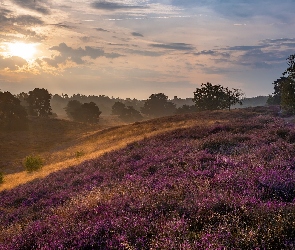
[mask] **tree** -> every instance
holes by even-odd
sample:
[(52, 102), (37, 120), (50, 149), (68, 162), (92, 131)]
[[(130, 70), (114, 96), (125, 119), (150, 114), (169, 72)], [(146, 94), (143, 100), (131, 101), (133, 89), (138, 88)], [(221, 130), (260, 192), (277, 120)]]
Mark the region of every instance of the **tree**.
[(143, 107), (141, 107), (141, 113), (148, 115), (146, 116), (154, 117), (158, 117), (170, 115), (174, 114), (176, 110), (176, 105), (173, 103), (168, 101), (168, 96), (167, 96), (163, 93), (160, 93), (156, 94), (152, 94), (146, 102), (145, 102)]
[(127, 106), (126, 108), (126, 105), (120, 102), (115, 102), (113, 106), (112, 107), (112, 114), (120, 116), (119, 117), (119, 118), (126, 122), (133, 122), (142, 120), (143, 118), (139, 111), (133, 108), (135, 107), (131, 106)]
[(99, 117), (102, 112), (99, 109), (97, 105), (93, 102), (88, 102), (90, 103), (86, 103), (82, 104), (81, 109), (81, 113), (80, 115), (81, 121), (92, 123), (95, 123), (99, 121)]
[(66, 113), (69, 118), (74, 120), (78, 120), (78, 117), (75, 116), (79, 116), (80, 111), (82, 104), (80, 101), (76, 100), (70, 100), (65, 108)]
[(23, 128), (26, 126), (27, 122), (27, 114), (25, 108), (20, 104), (20, 100), (12, 95), (10, 92), (0, 92), (0, 127), (4, 129), (18, 129)]
[(281, 84), (281, 106), (283, 110), (287, 111), (287, 113), (295, 113), (295, 80), (289, 78)]
[(29, 114), (34, 116), (43, 117), (49, 117), (47, 116), (51, 115), (51, 104), (50, 106), (51, 95), (48, 91), (47, 89), (41, 88), (43, 89), (37, 88), (36, 87), (33, 91), (29, 91), (29, 94), (25, 101), (27, 101), (29, 105), (28, 110), (29, 108)]
[(237, 104), (237, 103), (241, 105), (242, 105), (242, 101), (241, 99), (244, 94), (245, 93), (242, 93), (240, 89), (236, 89), (234, 88), (231, 90), (227, 88), (225, 88), (225, 91), (227, 95), (227, 106), (228, 110), (230, 110), (231, 106)]
[(287, 58), (288, 69), (287, 67), (286, 71), (282, 75), (286, 76), (286, 80), (280, 85), (281, 97), (281, 107), (285, 110), (290, 113), (295, 113), (295, 54), (291, 55)]
[(285, 112), (286, 111), (289, 113), (295, 113), (295, 54), (291, 55), (287, 58), (287, 60), (288, 67), (283, 73), (283, 77), (282, 77), (274, 82), (274, 94), (270, 95), (267, 101), (268, 105), (281, 105), (281, 106)]
[(126, 108), (125, 104), (124, 104), (121, 102), (115, 102), (112, 107), (112, 114), (114, 115), (118, 115), (120, 116), (125, 114)]
[(292, 54), (294, 55), (290, 55), (286, 60), (287, 60), (288, 67), (289, 66), (283, 74), (284, 76), (288, 76), (286, 77), (293, 80), (295, 79), (295, 54)]
[(274, 91), (272, 95), (269, 95), (267, 102), (268, 105), (281, 105), (282, 85), (283, 86), (285, 84), (290, 83), (290, 79), (286, 77), (280, 77), (280, 78), (273, 82), (274, 87)]
[(197, 110), (215, 110), (228, 109), (230, 110), (231, 105), (238, 103), (242, 104), (241, 98), (244, 94), (238, 89), (233, 89), (231, 90), (220, 85), (212, 85), (212, 84), (208, 82), (205, 84), (201, 83), (201, 88), (197, 88), (195, 92), (194, 91), (194, 96), (193, 100), (195, 104)]
[(178, 114), (183, 114), (192, 113), (196, 111), (196, 107), (193, 105), (188, 105), (186, 104), (178, 108), (177, 109), (175, 113)]
[(99, 117), (102, 112), (99, 109), (97, 105), (93, 102), (86, 103), (82, 104), (82, 103), (76, 100), (73, 100), (69, 101), (65, 109), (68, 116), (70, 118), (76, 121), (84, 122), (95, 123), (99, 121)]

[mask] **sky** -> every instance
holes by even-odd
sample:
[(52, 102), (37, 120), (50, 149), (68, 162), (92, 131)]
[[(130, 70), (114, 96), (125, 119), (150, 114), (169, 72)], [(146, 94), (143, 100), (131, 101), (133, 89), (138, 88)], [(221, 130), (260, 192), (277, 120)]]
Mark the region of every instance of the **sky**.
[(176, 96), (180, 98), (192, 98), (194, 91), (204, 83), (209, 82), (231, 88), (241, 89), (247, 97), (272, 94), (273, 90), (272, 82), (281, 77), (288, 66), (286, 59), (290, 54), (295, 54), (295, 0), (266, 0), (262, 1), (246, 0), (120, 0), (0, 0), (0, 91), (9, 91), (14, 94), (30, 91), (37, 87), (46, 89), (53, 94), (65, 94), (106, 95), (112, 97), (146, 99), (153, 93), (165, 93), (170, 99)]

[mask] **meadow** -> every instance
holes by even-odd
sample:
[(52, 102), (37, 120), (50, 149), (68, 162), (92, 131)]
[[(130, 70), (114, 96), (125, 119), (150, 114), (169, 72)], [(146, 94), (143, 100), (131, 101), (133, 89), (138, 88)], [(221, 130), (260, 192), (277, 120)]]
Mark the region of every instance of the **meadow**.
[[(208, 112), (168, 117), (127, 125), (92, 133), (82, 143), (75, 145), (74, 151), (85, 146), (85, 157), (77, 163), (73, 162), (53, 171), (49, 166), (44, 166), (45, 175), (32, 174), (30, 181), (5, 186), (5, 178), (0, 195), (0, 249), (248, 249), (295, 249), (295, 129), (293, 120), (277, 117), (272, 109), (258, 109)], [(97, 153), (102, 145), (99, 141), (108, 139), (114, 144), (108, 144), (109, 151)], [(122, 142), (118, 148), (113, 145)], [(68, 160), (61, 157), (60, 161)]]

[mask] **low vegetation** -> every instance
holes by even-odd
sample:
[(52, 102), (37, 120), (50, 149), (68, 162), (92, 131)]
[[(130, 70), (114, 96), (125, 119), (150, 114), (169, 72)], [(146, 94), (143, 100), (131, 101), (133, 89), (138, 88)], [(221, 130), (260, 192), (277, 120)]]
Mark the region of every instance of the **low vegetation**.
[[(134, 142), (119, 150), (113, 151), (52, 174), (48, 176), (0, 193), (1, 204), (0, 209), (0, 249), (294, 249), (295, 243), (295, 156), (295, 129), (294, 124), (272, 115), (271, 110), (267, 115), (264, 108), (255, 111), (217, 112), (206, 112), (211, 123), (196, 123), (192, 126), (172, 129), (163, 133)], [(170, 117), (170, 122), (184, 119), (189, 116)], [(169, 119), (157, 120), (158, 124)], [(129, 130), (136, 125), (128, 125)]]
[(43, 161), (41, 157), (39, 156), (30, 155), (28, 156), (24, 159), (24, 163), (23, 163), (25, 168), (27, 172), (31, 172), (36, 171), (41, 169), (43, 165)]

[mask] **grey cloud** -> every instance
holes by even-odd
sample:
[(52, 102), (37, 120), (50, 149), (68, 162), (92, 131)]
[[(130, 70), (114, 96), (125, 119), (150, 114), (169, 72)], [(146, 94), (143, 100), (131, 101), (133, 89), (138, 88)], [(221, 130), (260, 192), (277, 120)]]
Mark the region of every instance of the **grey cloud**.
[(13, 57), (5, 58), (0, 57), (0, 69), (3, 69), (7, 68), (11, 70), (16, 70), (20, 67), (27, 65), (27, 61), (20, 57), (14, 56)]
[(163, 53), (153, 51), (143, 50), (127, 49), (128, 50), (124, 49), (124, 51), (130, 53), (130, 54), (134, 54), (143, 56), (156, 57), (163, 55)]
[(16, 16), (18, 17), (14, 18), (15, 22), (19, 23), (17, 24), (26, 25), (32, 26), (35, 25), (40, 25), (45, 23), (40, 19), (36, 17), (29, 15), (22, 15), (20, 16)]
[(235, 46), (226, 48), (229, 50), (236, 51), (249, 51), (259, 49), (267, 47), (264, 45), (259, 45), (257, 46)]
[(87, 36), (82, 36), (84, 37), (80, 37), (80, 40), (84, 43), (86, 43), (90, 41), (91, 39), (91, 37)]
[(295, 38), (282, 38), (278, 39), (266, 39), (260, 42), (266, 46), (276, 46), (280, 47), (282, 46), (286, 47), (293, 48), (295, 47)]
[(91, 6), (96, 9), (109, 10), (120, 10), (137, 9), (144, 9), (148, 7), (144, 6), (136, 5), (132, 5), (117, 3), (105, 1), (98, 1), (93, 3), (92, 2)]
[(143, 35), (137, 32), (132, 32), (132, 34), (131, 32), (132, 36), (143, 37)]
[(102, 28), (95, 28), (95, 30), (103, 32), (109, 32), (109, 31)]
[(152, 44), (150, 45), (151, 47), (167, 49), (172, 50), (173, 50), (190, 51), (195, 49), (191, 44), (181, 43), (169, 43), (165, 44)]
[(205, 50), (201, 51), (193, 54), (197, 56), (202, 55), (215, 55), (218, 53), (216, 51), (210, 50)]
[(36, 32), (29, 28), (36, 26), (44, 25), (44, 22), (40, 18), (30, 15), (21, 15), (17, 16), (13, 15), (10, 11), (4, 9), (0, 9), (0, 16), (1, 30), (3, 34), (6, 33), (5, 40), (9, 40), (9, 35), (11, 34), (12, 35), (18, 33), (22, 35), (27, 37), (25, 38), (29, 41), (41, 41), (44, 37), (39, 36)]
[(9, 26), (15, 24), (13, 23), (17, 23), (19, 25), (30, 26), (37, 25), (41, 25), (44, 23), (40, 18), (30, 15), (23, 15), (15, 16), (10, 14), (13, 13), (9, 10), (4, 9), (0, 9), (0, 20), (2, 27), (0, 28), (3, 28), (3, 26), (7, 25)]
[(47, 15), (51, 13), (50, 10), (51, 9), (47, 7), (45, 3), (37, 0), (13, 0), (13, 2), (22, 7), (28, 9), (41, 13)]
[(262, 43), (267, 44), (275, 44), (279, 43), (279, 44), (287, 42), (295, 42), (295, 38), (280, 38), (278, 39), (266, 39), (261, 41)]
[(105, 53), (103, 49), (87, 46), (86, 45), (84, 49), (80, 47), (76, 49), (74, 49), (68, 46), (64, 43), (62, 43), (57, 46), (54, 46), (50, 48), (50, 50), (57, 51), (61, 54), (52, 58), (45, 58), (44, 61), (45, 61), (50, 65), (56, 67), (60, 64), (66, 62), (64, 61), (70, 60), (76, 63), (77, 64), (82, 64), (87, 62), (81, 58), (85, 57), (89, 57), (93, 59), (100, 57), (112, 58), (116, 58), (121, 56), (120, 54), (112, 53)]
[[(247, 0), (225, 0), (221, 1), (217, 0), (212, 0), (208, 1), (202, 0), (171, 0), (171, 4), (176, 6), (180, 6), (184, 8), (191, 9), (202, 7), (213, 10), (213, 11), (227, 19), (248, 19), (257, 16), (268, 16), (284, 22), (293, 23), (293, 11), (295, 2), (291, 0), (281, 1), (267, 0), (263, 1)], [(157, 2), (156, 0), (152, 2)]]
[(72, 29), (72, 27), (66, 24), (60, 23), (56, 23), (58, 24), (49, 24), (55, 26), (62, 28)]

